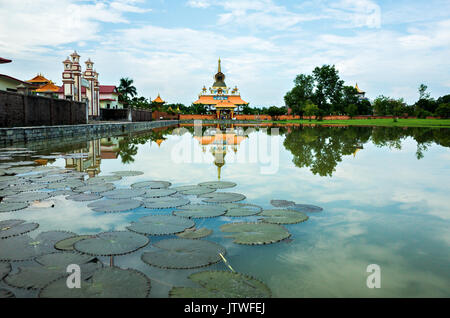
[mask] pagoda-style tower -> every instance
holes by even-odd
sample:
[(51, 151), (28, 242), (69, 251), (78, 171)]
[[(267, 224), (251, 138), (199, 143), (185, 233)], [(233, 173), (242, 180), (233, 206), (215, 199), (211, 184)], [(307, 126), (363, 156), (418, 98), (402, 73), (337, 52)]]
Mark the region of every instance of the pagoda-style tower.
[(72, 72), (74, 80), (73, 100), (82, 102), (82, 91), (81, 86), (82, 88), (81, 77), (81, 73), (82, 75), (81, 69), (81, 65), (79, 64), (80, 58), (80, 57), (75, 50), (71, 55), (72, 61)]
[(67, 99), (73, 99), (74, 91), (74, 83), (75, 83), (72, 71), (72, 61), (67, 56), (67, 60), (63, 61), (64, 66), (64, 70), (62, 74), (63, 88), (64, 97)]
[(84, 79), (86, 79), (89, 83), (87, 88), (86, 89), (86, 96), (88, 100), (89, 110), (89, 116), (94, 116), (95, 110), (95, 91), (94, 87), (95, 83), (95, 76), (93, 68), (93, 64), (95, 64), (89, 58), (85, 63), (86, 65), (86, 69), (83, 74)]

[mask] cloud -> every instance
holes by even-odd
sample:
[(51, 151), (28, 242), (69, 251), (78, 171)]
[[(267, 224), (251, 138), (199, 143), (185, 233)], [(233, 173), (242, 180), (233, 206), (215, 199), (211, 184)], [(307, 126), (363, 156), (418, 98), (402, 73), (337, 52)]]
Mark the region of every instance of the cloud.
[(329, 2), (329, 8), (324, 10), (333, 18), (339, 21), (339, 26), (344, 27), (350, 27), (354, 28), (356, 27), (381, 28), (381, 8), (374, 1), (368, 0), (341, 0), (339, 1), (335, 1)]

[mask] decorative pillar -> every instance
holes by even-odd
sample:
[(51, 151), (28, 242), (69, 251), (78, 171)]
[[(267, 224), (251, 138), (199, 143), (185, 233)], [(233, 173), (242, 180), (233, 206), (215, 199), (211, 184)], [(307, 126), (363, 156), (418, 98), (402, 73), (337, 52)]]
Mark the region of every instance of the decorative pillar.
[(80, 57), (75, 50), (71, 55), (72, 61), (72, 72), (74, 81), (74, 85), (73, 100), (78, 101), (82, 101), (82, 95), (81, 74), (81, 65), (79, 64), (80, 58)]
[(64, 62), (63, 60), (64, 70), (62, 74), (63, 90), (64, 98), (67, 99), (74, 99), (74, 79), (72, 71), (72, 61), (71, 61), (68, 56), (67, 58)]
[(94, 63), (89, 59), (85, 62), (86, 66), (86, 70), (83, 74), (83, 78), (87, 80), (89, 84), (89, 85), (86, 91), (86, 96), (88, 100), (89, 108), (89, 115), (92, 116), (96, 116), (95, 111), (95, 91), (94, 87), (95, 77), (94, 73), (93, 66)]
[(99, 73), (94, 70), (94, 112), (95, 115), (93, 116), (99, 116), (100, 114), (100, 87), (98, 79)]

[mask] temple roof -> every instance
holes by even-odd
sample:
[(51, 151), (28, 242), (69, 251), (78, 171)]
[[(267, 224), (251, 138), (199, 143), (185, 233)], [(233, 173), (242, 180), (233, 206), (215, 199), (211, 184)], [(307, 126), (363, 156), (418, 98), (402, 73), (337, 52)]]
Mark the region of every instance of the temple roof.
[(53, 84), (53, 82), (49, 81), (48, 83), (44, 85), (39, 87), (39, 88), (34, 91), (38, 92), (55, 92), (55, 93), (59, 92), (60, 87)]
[(153, 102), (158, 103), (165, 103), (165, 101), (161, 98), (159, 94), (158, 93), (158, 97), (154, 100), (153, 101)]
[[(214, 97), (216, 95), (201, 95), (198, 100), (194, 102), (194, 104), (215, 105), (219, 104), (221, 102), (225, 102), (221, 100), (215, 100)], [(246, 105), (249, 103), (241, 99), (240, 95), (223, 95), (229, 98), (228, 99), (227, 102), (230, 102), (235, 105)]]
[(356, 82), (355, 89), (356, 89), (358, 93), (362, 94), (366, 92), (360, 90), (357, 83)]
[(47, 83), (51, 82), (42, 75), (43, 74), (39, 74), (37, 75), (33, 78), (32, 79), (27, 81), (27, 82), (32, 83)]

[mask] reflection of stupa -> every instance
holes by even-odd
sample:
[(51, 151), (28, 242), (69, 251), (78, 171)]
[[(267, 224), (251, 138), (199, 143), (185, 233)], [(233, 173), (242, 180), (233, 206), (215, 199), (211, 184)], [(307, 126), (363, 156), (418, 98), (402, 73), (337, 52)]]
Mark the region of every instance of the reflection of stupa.
[(94, 177), (100, 173), (101, 154), (100, 150), (101, 148), (100, 144), (100, 140), (88, 141), (86, 147), (70, 152), (73, 154), (80, 154), (80, 157), (68, 158), (65, 159), (66, 163), (65, 168), (69, 169), (73, 169), (80, 172), (87, 172), (90, 177)]
[(232, 151), (236, 153), (241, 142), (247, 138), (244, 133), (244, 129), (234, 129), (232, 125), (231, 128), (227, 128), (225, 132), (221, 131), (219, 127), (207, 129), (203, 135), (204, 136), (194, 136), (194, 138), (198, 140), (202, 147), (202, 151), (205, 153), (208, 149), (214, 157), (214, 163), (217, 167), (218, 178), (220, 181), (221, 175), (221, 170), (225, 163), (225, 157), (228, 151)]
[(363, 144), (361, 143), (359, 144), (358, 144), (353, 154), (354, 157), (356, 157), (356, 153), (361, 150), (364, 149), (363, 146)]

